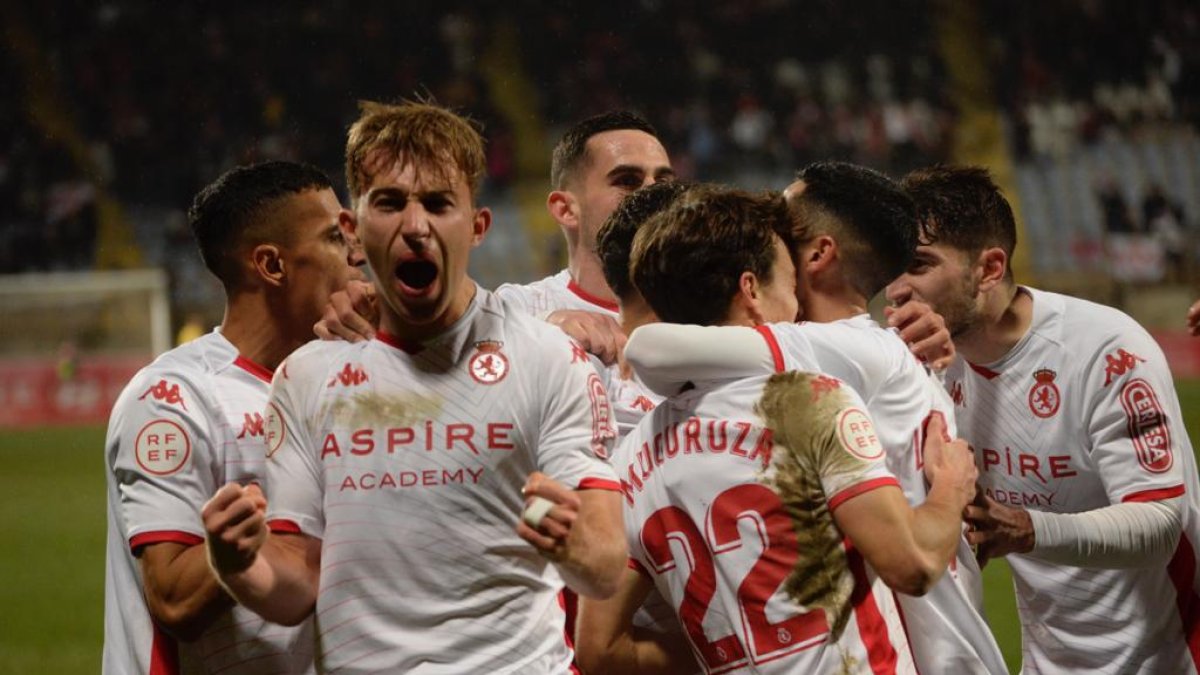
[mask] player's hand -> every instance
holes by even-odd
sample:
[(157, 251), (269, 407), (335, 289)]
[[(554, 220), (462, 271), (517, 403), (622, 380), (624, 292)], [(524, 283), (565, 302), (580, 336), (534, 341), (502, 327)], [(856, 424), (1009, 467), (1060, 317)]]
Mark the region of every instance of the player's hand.
[(956, 490), (963, 505), (969, 504), (975, 498), (975, 483), (978, 477), (978, 472), (973, 455), (966, 441), (959, 439), (951, 439), (948, 435), (944, 418), (939, 414), (933, 414), (925, 425), (925, 439), (923, 447), (924, 469), (925, 475), (931, 485), (945, 485)]
[(1188, 332), (1193, 336), (1200, 336), (1200, 300), (1198, 300), (1189, 308), (1187, 315)]
[[(518, 535), (532, 545), (544, 556), (552, 561), (561, 561), (566, 555), (567, 541), (582, 504), (574, 491), (540, 472), (532, 472), (522, 490), (525, 500), (525, 509), (516, 527)], [(548, 500), (550, 508), (544, 511), (547, 504), (539, 500)]]
[(374, 285), (368, 281), (351, 280), (343, 290), (336, 291), (331, 295), (320, 320), (313, 327), (314, 332), (321, 340), (341, 340), (352, 342), (373, 339), (379, 319), (379, 309)]
[(246, 486), (230, 482), (220, 489), (204, 506), (201, 513), (206, 533), (206, 542), (209, 564), (219, 576), (243, 571), (252, 564), (268, 536), (265, 515), (267, 502), (257, 483)]
[(1004, 556), (1011, 553), (1026, 553), (1034, 548), (1035, 536), (1031, 518), (1025, 509), (1008, 507), (995, 501), (981, 493), (977, 497), (973, 504), (967, 506), (963, 513), (968, 525), (967, 542), (976, 547), (976, 555), (981, 567), (990, 559)]
[(616, 363), (627, 341), (627, 337), (618, 322), (610, 316), (594, 312), (578, 310), (558, 310), (547, 316), (546, 321), (557, 326), (578, 342), (588, 352), (596, 356), (607, 366)]
[(924, 363), (936, 371), (942, 371), (952, 363), (956, 352), (944, 319), (927, 304), (910, 296), (896, 306), (886, 306), (884, 311), (888, 326), (897, 329), (900, 337), (910, 348), (913, 354)]

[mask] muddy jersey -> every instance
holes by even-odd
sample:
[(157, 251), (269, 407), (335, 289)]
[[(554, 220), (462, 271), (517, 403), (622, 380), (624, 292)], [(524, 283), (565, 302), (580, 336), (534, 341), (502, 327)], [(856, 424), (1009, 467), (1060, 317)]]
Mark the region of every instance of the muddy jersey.
[[(620, 319), (617, 304), (591, 295), (578, 286), (571, 278), (568, 269), (556, 274), (526, 285), (503, 284), (494, 292), (503, 300), (527, 314), (541, 318), (557, 310), (573, 310), (594, 312), (608, 316), (619, 323)], [(597, 359), (593, 358), (593, 363), (601, 374), (614, 407), (614, 416), (620, 438), (631, 431), (645, 413), (653, 409), (663, 398), (650, 390), (635, 377), (623, 377), (618, 366), (606, 367)]]
[(262, 475), (269, 427), (264, 419), (271, 373), (239, 356), (236, 348), (217, 331), (161, 355), (132, 379), (113, 408), (106, 440), (108, 536), (107, 540), (103, 669), (104, 673), (300, 673), (312, 670), (310, 624), (289, 628), (268, 623), (239, 605), (221, 613), (196, 641), (184, 643), (175, 640), (153, 622), (144, 598), (141, 571), (137, 556), (144, 546), (165, 542), (202, 546), (205, 536), (200, 512), (205, 502), (226, 482), (258, 480)]
[[(925, 501), (927, 491), (922, 458), (925, 425), (930, 417), (938, 414), (946, 421), (948, 434), (955, 435), (955, 422), (951, 402), (940, 382), (923, 367), (893, 331), (884, 329), (865, 313), (849, 319), (826, 323), (772, 324), (759, 328), (774, 353), (796, 360), (790, 367), (815, 369), (843, 380), (863, 398), (885, 452), (888, 469), (898, 478), (909, 503), (915, 506)], [(897, 594), (917, 662), (923, 672), (983, 673), (1007, 673), (1006, 664), (982, 613), (982, 576), (970, 546), (962, 538), (952, 565), (927, 594), (919, 598)]]
[(1028, 673), (1195, 673), (1200, 641), (1197, 613), (1195, 544), (1198, 540), (1197, 478), (1194, 458), (1167, 363), (1157, 344), (1135, 321), (1115, 309), (1065, 296), (1022, 287), (1033, 301), (1032, 322), (1025, 336), (1000, 361), (980, 365), (958, 360), (948, 372), (946, 383), (956, 406), (960, 433), (971, 443), (980, 472), (980, 483), (986, 495), (1004, 504), (1053, 513), (1080, 513), (1119, 503), (1183, 497), (1183, 534), (1171, 563), (1128, 570), (1090, 569), (1042, 562), (1024, 555), (1009, 555), (1023, 630), (1024, 670)]
[(357, 344), (315, 343), (298, 350), (278, 369), (270, 401), (284, 440), (267, 461), (268, 518), (274, 531), (297, 531), (321, 540), (321, 566), (316, 615), (318, 664), (334, 672), (499, 673), (563, 673), (569, 669), (573, 654), (564, 636), (564, 612), (558, 601), (563, 582), (556, 569), (514, 532), (524, 505), (521, 489), (530, 472), (541, 471), (571, 488), (615, 490), (617, 486), (607, 461), (615, 435), (607, 393), (583, 350), (560, 331), (512, 309), (489, 292), (479, 289), (464, 316), (438, 338), (410, 345), (381, 332), (378, 339)]
[(886, 468), (883, 452), (861, 399), (836, 378), (795, 371), (699, 387), (668, 399), (645, 418), (619, 446), (613, 461), (624, 497), (626, 534), (635, 568), (647, 575), (676, 611), (698, 661), (706, 672), (804, 673), (865, 672), (915, 672), (893, 596), (834, 525), (832, 512), (847, 500), (868, 491), (899, 484)]

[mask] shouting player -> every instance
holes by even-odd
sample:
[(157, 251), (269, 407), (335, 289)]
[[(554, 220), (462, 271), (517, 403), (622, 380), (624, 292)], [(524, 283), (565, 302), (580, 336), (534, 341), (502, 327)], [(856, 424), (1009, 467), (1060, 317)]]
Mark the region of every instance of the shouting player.
[[(638, 572), (628, 572), (619, 595), (606, 602), (585, 601), (579, 631), (581, 662), (599, 672), (652, 671), (687, 667), (665, 644), (630, 628), (630, 615), (653, 585), (673, 602), (701, 666), (710, 671), (753, 667), (762, 672), (837, 672), (871, 667), (913, 672), (908, 646), (890, 593), (871, 580), (863, 559), (890, 585), (908, 593), (923, 594), (944, 570), (954, 552), (961, 524), (959, 513), (973, 492), (974, 469), (962, 445), (942, 449), (943, 422), (932, 421), (927, 457), (934, 484), (926, 504), (912, 511), (883, 463), (883, 449), (859, 398), (848, 386), (829, 376), (792, 372), (781, 375), (701, 382), (657, 407), (621, 445), (614, 457), (626, 502), (626, 533)], [(633, 267), (636, 284), (662, 319), (682, 323), (756, 326), (789, 320), (796, 315), (795, 274), (786, 240), (792, 236), (792, 221), (784, 200), (713, 188), (695, 188), (647, 225), (635, 240)], [(811, 368), (813, 362), (782, 354), (780, 369)]]
[[(268, 515), (237, 485), (226, 486), (205, 508), (210, 556), (224, 583), (240, 601), (271, 620), (291, 624), (317, 612), (317, 662), (326, 670), (341, 672), (563, 673), (573, 661), (558, 595), (564, 581), (582, 595), (603, 597), (613, 592), (625, 559), (617, 485), (606, 460), (613, 438), (607, 394), (582, 349), (559, 330), (511, 309), (466, 276), (470, 249), (481, 242), (490, 225), (490, 211), (474, 202), (485, 166), (481, 137), (467, 121), (436, 106), (408, 103), (397, 106), (366, 104), (346, 143), (347, 178), (354, 204), (353, 225), (379, 283), (381, 323), (376, 340), (356, 343), (323, 342), (301, 349), (283, 365), (270, 399), (284, 438), (267, 462)], [(518, 520), (527, 501), (526, 523)]]
[[(113, 673), (201, 672), (212, 673), (304, 672), (311, 668), (311, 638), (307, 631), (271, 625), (234, 603), (218, 584), (205, 559), (201, 506), (226, 482), (261, 478), (265, 444), (278, 444), (280, 428), (264, 421), (272, 369), (296, 348), (311, 340), (312, 329), (330, 293), (361, 277), (362, 253), (348, 245), (338, 221), (343, 213), (328, 177), (312, 167), (286, 162), (268, 162), (228, 172), (197, 195), (188, 217), (206, 265), (225, 287), (226, 309), (220, 329), (162, 355), (134, 377), (114, 406), (107, 437), (108, 531), (103, 672)], [(253, 484), (245, 489), (252, 501), (261, 504), (261, 494)]]
[(1010, 267), (1017, 234), (1012, 209), (985, 169), (974, 167), (940, 167), (911, 173), (903, 182), (918, 205), (922, 241), (911, 269), (887, 289), (891, 299), (919, 296), (944, 315), (962, 358), (947, 371), (946, 384), (956, 405), (960, 433), (972, 444), (980, 471), (981, 495), (967, 513), (981, 559), (1007, 555), (1015, 581), (1026, 672), (1133, 673), (1195, 673), (1200, 659), (1200, 601), (1195, 590), (1200, 483), (1169, 370), (1161, 350), (1143, 328), (1116, 309), (1016, 284)]
[[(675, 391), (687, 380), (747, 376), (773, 371), (783, 355), (791, 354), (850, 384), (864, 399), (886, 453), (887, 467), (900, 481), (909, 504), (921, 504), (927, 495), (921, 450), (929, 418), (937, 416), (954, 432), (952, 406), (940, 383), (930, 375), (895, 334), (879, 327), (866, 312), (867, 301), (907, 268), (916, 246), (917, 225), (914, 204), (895, 181), (867, 168), (837, 161), (809, 165), (784, 192), (793, 218), (798, 264), (800, 315), (807, 321), (760, 326), (757, 333), (743, 327), (703, 327), (657, 324), (640, 329), (628, 347), (628, 357), (659, 392)], [(978, 566), (966, 541), (962, 540), (952, 569), (923, 598), (899, 597), (917, 662), (923, 672), (1007, 672), (1000, 651), (981, 613), (982, 589)]]

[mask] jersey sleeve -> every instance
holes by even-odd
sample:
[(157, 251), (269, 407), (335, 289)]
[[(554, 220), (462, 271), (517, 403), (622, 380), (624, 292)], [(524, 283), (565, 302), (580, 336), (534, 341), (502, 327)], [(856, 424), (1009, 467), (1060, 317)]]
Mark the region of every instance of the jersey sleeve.
[(322, 539), (324, 527), (324, 484), (319, 464), (320, 440), (314, 436), (313, 428), (317, 418), (314, 401), (320, 390), (319, 374), (323, 361), (301, 351), (294, 354), (277, 369), (272, 384), (266, 418), (269, 431), (266, 470), (267, 519), (272, 531), (297, 532)]
[(130, 546), (136, 552), (144, 545), (162, 542), (173, 542), (193, 545), (202, 543), (204, 534), (200, 514), (201, 508), (219, 486), (221, 452), (227, 441), (224, 427), (214, 424), (207, 407), (190, 378), (175, 373), (145, 371), (131, 383), (112, 413), (108, 435), (108, 460), (114, 475)]
[(615, 474), (608, 462), (616, 436), (612, 404), (601, 377), (588, 358), (578, 358), (581, 351), (564, 333), (547, 333), (540, 346), (542, 369), (540, 376), (542, 414), (536, 450), (536, 463), (539, 469), (556, 480), (574, 489), (619, 489)]
[(1180, 455), (1193, 452), (1182, 422), (1180, 408), (1174, 386), (1164, 355), (1150, 337), (1140, 330), (1128, 331), (1107, 343), (1090, 368), (1083, 384), (1091, 393), (1087, 411), (1087, 432), (1091, 441), (1091, 459), (1099, 474), (1111, 503), (1165, 499), (1185, 494), (1185, 483)]
[(884, 450), (862, 398), (843, 382), (827, 375), (801, 372), (789, 372), (773, 376), (766, 384), (760, 411), (772, 430), (777, 454), (782, 448), (782, 455), (775, 458), (773, 466), (781, 493), (792, 493), (820, 488), (831, 511), (852, 497), (880, 487), (900, 485), (886, 467)]

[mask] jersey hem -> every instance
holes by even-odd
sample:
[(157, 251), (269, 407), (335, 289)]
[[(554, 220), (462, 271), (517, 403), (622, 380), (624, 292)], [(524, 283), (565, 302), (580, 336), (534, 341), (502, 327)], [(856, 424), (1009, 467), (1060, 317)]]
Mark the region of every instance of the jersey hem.
[(583, 478), (576, 489), (582, 490), (586, 489), (607, 490), (605, 491), (621, 492), (620, 484), (616, 481), (602, 478)]
[(1150, 489), (1132, 493), (1125, 495), (1121, 500), (1122, 503), (1135, 502), (1145, 502), (1156, 501), (1174, 498), (1185, 494), (1186, 488), (1182, 483), (1171, 487)]

